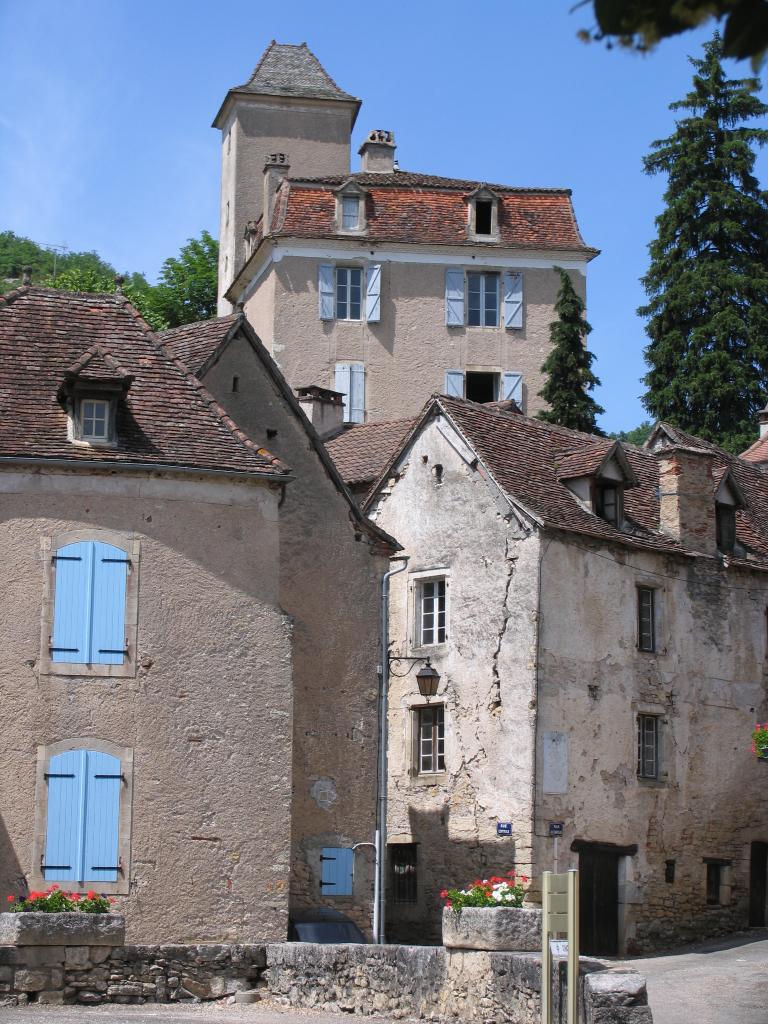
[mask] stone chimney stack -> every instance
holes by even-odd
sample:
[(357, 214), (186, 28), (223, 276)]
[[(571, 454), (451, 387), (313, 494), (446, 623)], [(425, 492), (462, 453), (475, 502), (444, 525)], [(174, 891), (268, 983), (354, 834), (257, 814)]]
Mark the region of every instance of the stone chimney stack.
[(688, 549), (711, 555), (717, 555), (715, 490), (715, 457), (709, 452), (677, 446), (666, 446), (653, 451), (658, 461), (659, 474), (660, 526), (662, 531)]
[(277, 190), (290, 170), (288, 155), (278, 152), (269, 155), (264, 165), (263, 192), (263, 235), (267, 235), (271, 228), (272, 217), (274, 210), (275, 197)]
[(394, 171), (396, 145), (393, 132), (384, 130), (374, 130), (369, 133), (367, 138), (358, 151), (361, 157), (361, 171), (367, 173), (384, 173), (388, 174)]
[(760, 438), (765, 437), (768, 432), (768, 406), (767, 406), (758, 413), (759, 433)]
[(344, 409), (342, 393), (317, 386), (297, 388), (298, 400), (302, 409), (322, 440), (326, 440), (340, 432), (343, 427), (343, 417)]

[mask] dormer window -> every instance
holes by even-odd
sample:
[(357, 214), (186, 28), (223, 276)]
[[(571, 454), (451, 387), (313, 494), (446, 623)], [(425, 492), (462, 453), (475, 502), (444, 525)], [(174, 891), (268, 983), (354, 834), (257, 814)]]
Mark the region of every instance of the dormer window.
[(365, 200), (366, 192), (351, 178), (336, 190), (336, 230), (340, 233), (363, 234), (366, 229)]
[(359, 227), (360, 213), (360, 198), (357, 196), (342, 196), (342, 230), (357, 230)]
[(469, 238), (477, 241), (498, 242), (499, 198), (492, 190), (482, 185), (467, 197), (468, 211), (467, 233)]
[(605, 482), (598, 480), (596, 484), (595, 505), (596, 514), (610, 524), (617, 526), (621, 523), (621, 487), (613, 482)]
[(80, 439), (91, 442), (108, 442), (109, 436), (110, 402), (102, 399), (80, 399)]

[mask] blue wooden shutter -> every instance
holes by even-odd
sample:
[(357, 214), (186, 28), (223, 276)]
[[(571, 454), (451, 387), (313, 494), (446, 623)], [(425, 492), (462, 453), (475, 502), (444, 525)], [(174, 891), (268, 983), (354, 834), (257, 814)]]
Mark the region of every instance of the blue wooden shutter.
[(122, 779), (120, 759), (99, 751), (87, 751), (87, 762), (83, 862), (84, 872), (79, 880), (90, 882), (116, 882), (118, 878), (119, 814)]
[(445, 310), (446, 326), (464, 326), (464, 299), (465, 277), (463, 269), (449, 268), (445, 270)]
[(351, 366), (347, 363), (337, 363), (335, 369), (335, 390), (344, 395), (344, 405), (343, 422), (350, 422), (351, 404)]
[(350, 367), (350, 397), (349, 420), (354, 423), (363, 423), (365, 418), (365, 369), (363, 365), (353, 363)]
[(125, 552), (113, 546), (100, 542), (94, 542), (93, 568), (91, 648), (89, 662), (93, 664), (123, 664), (125, 657), (125, 614), (127, 571), (129, 559)]
[(353, 871), (354, 851), (350, 848), (323, 848), (321, 856), (321, 891), (323, 896), (345, 896), (352, 895), (353, 889)]
[(522, 411), (523, 393), (523, 375), (516, 372), (505, 372), (503, 375), (503, 383), (502, 396), (504, 400), (514, 400)]
[(518, 329), (523, 327), (523, 275), (519, 272), (505, 272), (503, 276), (504, 296), (504, 324), (507, 329)]
[(465, 375), (463, 371), (453, 370), (447, 370), (445, 376), (445, 394), (452, 397), (464, 398), (464, 385)]
[(323, 320), (334, 320), (334, 265), (322, 264), (318, 268), (319, 319)]
[(380, 263), (368, 266), (366, 276), (366, 320), (369, 322), (379, 322), (381, 317), (380, 310), (381, 268)]
[(53, 556), (55, 588), (53, 629), (50, 654), (52, 662), (85, 663), (89, 660), (89, 641), (91, 629), (91, 622), (93, 567), (93, 544), (89, 542), (80, 542), (63, 546), (56, 551)]
[(43, 860), (43, 877), (48, 881), (80, 881), (81, 854), (85, 800), (85, 751), (68, 751), (51, 758), (46, 778), (48, 790), (46, 839)]

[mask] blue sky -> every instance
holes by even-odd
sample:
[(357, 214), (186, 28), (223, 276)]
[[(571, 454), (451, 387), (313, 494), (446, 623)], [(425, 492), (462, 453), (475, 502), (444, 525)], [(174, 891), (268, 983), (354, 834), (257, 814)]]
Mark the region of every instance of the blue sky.
[[(686, 55), (698, 52), (709, 32), (690, 33), (642, 57), (579, 42), (575, 32), (590, 21), (588, 8), (570, 14), (573, 0), (489, 0), (475, 7), (449, 0), (367, 5), (339, 0), (330, 5), (298, 0), (282, 5), (260, 0), (132, 0), (0, 0), (0, 226), (44, 243), (65, 242), (72, 250), (93, 249), (121, 270), (140, 270), (153, 280), (163, 260), (203, 228), (218, 233), (219, 134), (209, 126), (228, 88), (245, 80), (269, 41), (307, 42), (342, 88), (363, 98), (352, 153), (370, 127), (394, 129), (401, 168), (510, 184), (570, 186), (584, 240), (603, 251), (588, 270), (588, 314), (602, 387), (596, 397), (607, 410), (601, 424), (608, 430), (632, 428), (645, 417), (640, 402), (645, 336), (635, 309), (644, 299), (638, 279), (644, 271), (664, 182), (643, 176), (641, 161), (651, 142), (674, 128), (668, 104), (689, 90), (691, 71)], [(748, 64), (730, 64), (730, 74), (748, 75)], [(760, 155), (757, 171), (764, 182), (768, 157)]]

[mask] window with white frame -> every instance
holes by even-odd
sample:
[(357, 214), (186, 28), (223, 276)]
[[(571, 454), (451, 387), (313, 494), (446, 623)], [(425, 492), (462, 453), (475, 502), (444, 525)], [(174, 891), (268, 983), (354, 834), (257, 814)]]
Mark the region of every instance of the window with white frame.
[(357, 322), (363, 319), (370, 323), (379, 322), (381, 318), (381, 264), (368, 264), (364, 267), (327, 264), (318, 264), (318, 283), (319, 319), (326, 321), (339, 320)]
[(419, 775), (434, 774), (445, 771), (445, 739), (444, 704), (431, 704), (416, 709), (417, 725), (417, 770)]
[(363, 276), (362, 268), (356, 267), (336, 267), (335, 284), (336, 305), (335, 314), (337, 320), (360, 320), (362, 311), (362, 298)]
[(643, 779), (658, 780), (660, 776), (660, 761), (659, 757), (660, 749), (660, 723), (659, 716), (650, 714), (638, 714), (637, 719), (637, 776)]
[(111, 404), (109, 399), (103, 399), (81, 398), (79, 404), (78, 437), (82, 440), (92, 442), (108, 442), (110, 438), (110, 422)]
[(483, 272), (479, 273), (467, 273), (468, 310), (467, 321), (469, 326), (498, 327), (499, 323), (499, 275), (495, 273)]
[(357, 230), (360, 225), (360, 196), (342, 196), (341, 203), (341, 226), (343, 230), (348, 231)]
[(416, 585), (417, 603), (417, 612), (416, 641), (418, 646), (432, 646), (445, 643), (447, 636), (447, 582), (445, 577), (419, 580)]

